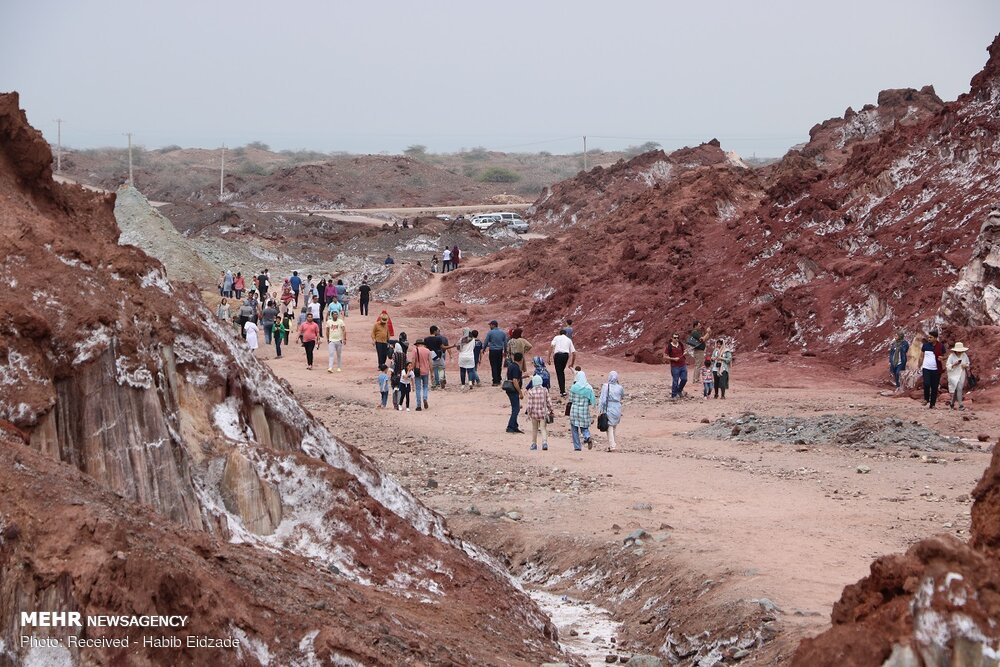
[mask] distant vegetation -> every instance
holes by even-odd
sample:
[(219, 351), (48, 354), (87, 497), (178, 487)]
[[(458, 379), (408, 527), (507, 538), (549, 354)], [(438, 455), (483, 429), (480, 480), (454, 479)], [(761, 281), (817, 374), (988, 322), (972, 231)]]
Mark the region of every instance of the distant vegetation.
[(627, 156), (632, 157), (651, 151), (662, 149), (661, 143), (650, 141), (639, 145), (628, 146), (624, 151)]
[(478, 180), (489, 183), (513, 183), (520, 180), (520, 175), (509, 169), (501, 167), (489, 167), (483, 171)]

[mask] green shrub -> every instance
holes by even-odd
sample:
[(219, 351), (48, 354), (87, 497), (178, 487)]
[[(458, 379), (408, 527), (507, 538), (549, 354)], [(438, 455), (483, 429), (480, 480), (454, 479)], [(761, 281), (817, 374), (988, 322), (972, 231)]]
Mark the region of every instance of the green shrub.
[(498, 183), (513, 183), (520, 180), (520, 175), (513, 171), (502, 167), (490, 167), (485, 169), (479, 179), (481, 182)]

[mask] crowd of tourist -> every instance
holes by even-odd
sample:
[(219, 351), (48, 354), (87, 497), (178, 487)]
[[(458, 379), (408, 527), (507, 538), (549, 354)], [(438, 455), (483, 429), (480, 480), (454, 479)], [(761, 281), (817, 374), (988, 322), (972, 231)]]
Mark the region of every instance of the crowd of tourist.
[[(381, 310), (370, 325), (363, 325), (373, 348), (379, 409), (429, 411), (431, 392), (448, 389), (448, 365), (457, 365), (459, 386), (471, 391), (482, 385), (480, 366), (489, 363), (488, 379), (507, 396), (510, 408), (505, 431), (511, 434), (523, 434), (519, 419), (526, 416), (531, 432), (530, 450), (549, 449), (549, 426), (556, 421), (556, 407), (561, 407), (568, 422), (573, 449), (593, 448), (592, 426), (596, 417), (598, 429), (607, 434), (606, 451), (618, 451), (617, 431), (622, 421), (626, 392), (618, 372), (612, 370), (598, 392), (589, 382), (586, 373), (578, 363), (572, 320), (567, 318), (540, 355), (519, 324), (503, 330), (496, 319), (489, 322), (484, 337), (477, 328), (465, 327), (454, 343), (436, 326), (430, 326), (426, 334), (410, 342), (406, 332), (397, 332), (386, 308)], [(284, 356), (282, 350), (293, 337), (303, 350), (307, 370), (313, 370), (317, 345), (327, 341), (327, 373), (342, 372), (352, 299), (356, 299), (358, 313), (367, 319), (373, 290), (364, 277), (356, 287), (332, 276), (299, 275), (297, 270), (273, 283), (267, 268), (248, 278), (241, 272), (226, 271), (220, 275), (217, 317), (234, 325), (234, 335), (240, 335), (255, 354), (273, 344), (276, 358)], [(683, 342), (680, 334), (672, 334), (663, 354), (671, 370), (671, 400), (687, 398), (688, 359), (695, 361), (691, 373), (700, 376), (704, 397), (726, 398), (734, 352), (720, 337), (709, 350), (710, 329), (703, 329), (697, 321)], [(461, 256), (457, 248), (446, 248), (443, 271), (455, 270)], [(555, 371), (555, 388), (549, 368)]]

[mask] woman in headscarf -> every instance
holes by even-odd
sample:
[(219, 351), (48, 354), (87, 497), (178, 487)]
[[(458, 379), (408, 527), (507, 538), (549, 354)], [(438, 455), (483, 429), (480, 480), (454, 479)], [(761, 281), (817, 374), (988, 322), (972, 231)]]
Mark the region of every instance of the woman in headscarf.
[(590, 409), (596, 402), (593, 389), (588, 382), (584, 371), (580, 370), (576, 374), (575, 382), (569, 390), (570, 410), (570, 424), (573, 446), (575, 451), (582, 451), (581, 436), (588, 449), (592, 449), (592, 441), (589, 428), (592, 419)]
[(532, 349), (532, 344), (523, 338), (523, 330), (519, 327), (512, 330), (510, 339), (508, 343), (508, 356), (512, 359), (516, 353), (521, 353), (522, 357), (520, 365), (522, 373), (526, 373), (526, 365), (528, 356), (528, 352)]
[(287, 308), (288, 304), (294, 300), (294, 296), (289, 278), (285, 278), (282, 287), (280, 302)]
[(617, 371), (611, 371), (608, 376), (608, 381), (602, 386), (599, 403), (599, 413), (607, 415), (608, 425), (608, 446), (607, 451), (616, 451), (615, 430), (621, 419), (622, 413), (622, 402), (625, 392), (619, 381), (619, 375)]
[(551, 387), (551, 377), (549, 372), (546, 367), (544, 359), (540, 356), (534, 356), (532, 362), (533, 360), (534, 369), (532, 378), (528, 385), (529, 390), (534, 386), (534, 377), (540, 377), (542, 385), (548, 391)]
[(968, 349), (962, 342), (956, 342), (945, 364), (950, 397), (948, 404), (951, 409), (955, 409), (964, 410), (963, 399), (963, 390), (967, 378), (970, 361), (966, 353)]
[(384, 366), (388, 353), (388, 341), (392, 333), (391, 321), (386, 311), (384, 309), (373, 326), (371, 334), (372, 340), (377, 352), (378, 362), (378, 367)]
[(470, 390), (480, 383), (480, 382), (475, 366), (475, 352), (476, 338), (473, 333), (469, 328), (464, 328), (462, 337), (459, 342), (458, 346), (459, 350), (458, 358), (458, 362), (460, 373), (460, 383), (464, 387), (468, 376)]
[(526, 414), (532, 423), (532, 442), (529, 450), (537, 450), (537, 441), (539, 430), (542, 436), (542, 450), (547, 450), (547, 420), (552, 411), (552, 407), (548, 389), (543, 384), (541, 376), (535, 375), (531, 379), (529, 388), (526, 395)]
[(231, 319), (231, 310), (227, 300), (227, 298), (223, 297), (217, 309), (216, 313), (216, 317), (223, 321), (227, 321)]

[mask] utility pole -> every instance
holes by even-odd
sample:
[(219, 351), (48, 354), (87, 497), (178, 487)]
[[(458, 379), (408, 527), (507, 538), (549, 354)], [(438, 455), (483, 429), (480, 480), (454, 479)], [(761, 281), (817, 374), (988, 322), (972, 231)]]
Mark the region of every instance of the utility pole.
[(128, 137), (128, 167), (129, 171), (128, 182), (130, 186), (134, 187), (133, 171), (132, 154), (132, 133), (128, 132), (124, 134)]
[(584, 171), (587, 171), (587, 139), (585, 134), (583, 137), (583, 156), (584, 168), (583, 166)]
[(225, 156), (225, 145), (223, 142), (222, 147), (220, 166), (220, 199), (224, 193), (224, 178)]
[(64, 122), (63, 119), (56, 119), (58, 129), (57, 134), (57, 174), (61, 174), (61, 124)]

